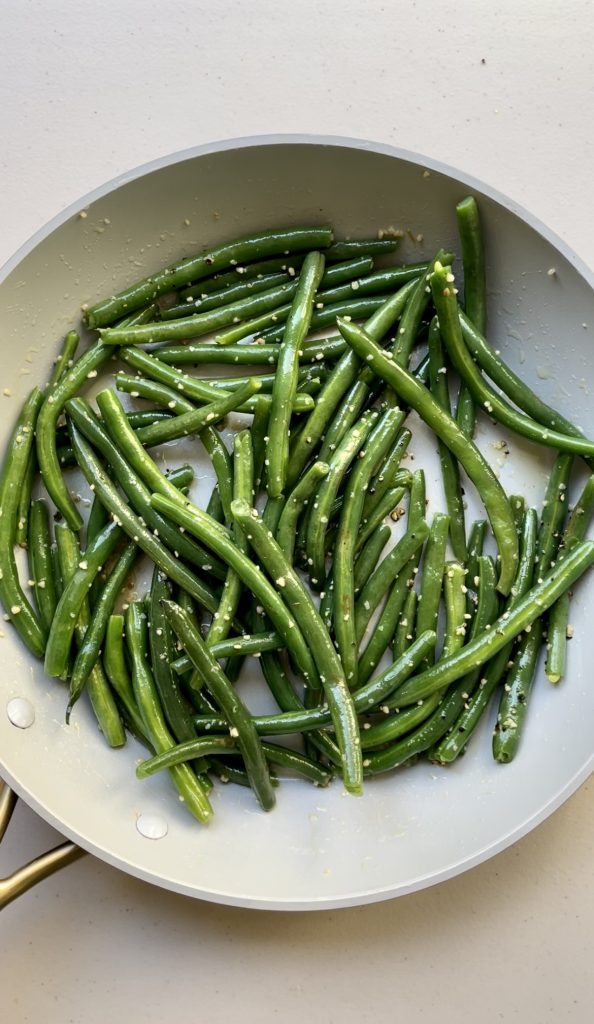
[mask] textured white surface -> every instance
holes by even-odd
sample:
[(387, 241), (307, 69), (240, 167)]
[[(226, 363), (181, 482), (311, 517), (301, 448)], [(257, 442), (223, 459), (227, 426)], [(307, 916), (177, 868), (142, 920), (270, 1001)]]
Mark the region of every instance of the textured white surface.
[[(510, 0), (494, 6), (465, 0), (457, 5), (328, 1), (320, 13), (314, 3), (156, 3), (152, 0), (108, 0), (100, 6), (59, 0), (51, 4), (5, 0), (2, 13), (4, 58), (0, 66), (0, 107), (3, 132), (0, 259), (6, 258), (29, 234), (70, 201), (119, 172), (164, 153), (215, 138), (280, 131), (316, 131), (378, 139), (430, 154), (490, 182), (531, 209), (592, 265), (593, 220), (591, 123), (594, 106), (591, 65), (594, 13), (591, 3), (525, 2), (519, 14)], [(372, 1021), (382, 1014), (418, 1021), (546, 1021), (591, 1021), (590, 939), (594, 915), (591, 856), (594, 833), (591, 783), (532, 835), (490, 863), (433, 890), (365, 909), (291, 917), (218, 908), (157, 891), (87, 857), (4, 911), (0, 943), (0, 977), (4, 1017), (9, 1021), (85, 1022), (163, 1019), (172, 1009), (178, 1020), (222, 1021), (239, 1012), (248, 1020)], [(20, 806), (0, 854), (4, 872), (56, 839), (53, 831)]]

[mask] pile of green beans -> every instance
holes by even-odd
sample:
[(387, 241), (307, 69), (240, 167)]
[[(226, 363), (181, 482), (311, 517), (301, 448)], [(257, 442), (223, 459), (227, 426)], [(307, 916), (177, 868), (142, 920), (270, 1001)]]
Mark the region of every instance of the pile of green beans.
[[(70, 722), (80, 699), (87, 699), (106, 742), (117, 748), (131, 734), (149, 753), (135, 773), (140, 781), (165, 768), (186, 809), (201, 823), (210, 820), (214, 779), (249, 786), (263, 811), (273, 808), (279, 769), (326, 787), (337, 774), (348, 792), (360, 795), (364, 779), (423, 756), (445, 766), (464, 752), (483, 716), (492, 715), (494, 759), (512, 761), (528, 731), (541, 651), (546, 650), (546, 679), (557, 686), (567, 672), (571, 588), (594, 561), (594, 543), (585, 539), (594, 510), (594, 474), (574, 500), (572, 478), (579, 460), (591, 469), (594, 442), (532, 392), (488, 344), (484, 246), (477, 203), (470, 195), (457, 205), (462, 269), (454, 273), (455, 255), (440, 249), (430, 262), (395, 263), (398, 239), (335, 241), (329, 225), (280, 228), (244, 237), (188, 257), (84, 309), (84, 326), (96, 335), (80, 356), (78, 331), (68, 332), (46, 385), (34, 388), (18, 414), (0, 477), (0, 601), (18, 636), (58, 685), (66, 684), (65, 717)], [(557, 452), (540, 512), (518, 495), (509, 497), (473, 438), (476, 420), (485, 415), (533, 444)], [(445, 506), (427, 518), (425, 471), (408, 451), (414, 431), (412, 412), (435, 434)], [(276, 712), (256, 716), (236, 682), (247, 660), (276, 704)], [(194, 465), (179, 465), (175, 444), (181, 440), (212, 467), (213, 489), (196, 488)], [(464, 492), (473, 486), (486, 517), (468, 525)], [(291, 735), (291, 747), (266, 739)], [(14, 551), (26, 548), (26, 572)]]

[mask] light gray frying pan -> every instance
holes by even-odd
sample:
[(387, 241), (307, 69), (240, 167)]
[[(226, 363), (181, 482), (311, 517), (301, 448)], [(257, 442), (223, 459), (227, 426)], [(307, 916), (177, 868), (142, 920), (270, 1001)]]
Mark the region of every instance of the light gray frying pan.
[[(490, 720), (465, 757), (450, 770), (423, 763), (369, 783), (363, 799), (346, 798), (338, 781), (327, 791), (293, 780), (280, 787), (277, 810), (267, 816), (258, 810), (250, 793), (234, 787), (216, 788), (214, 822), (205, 829), (195, 824), (176, 801), (164, 776), (137, 783), (133, 768), (142, 751), (132, 742), (118, 753), (106, 749), (82, 702), (69, 728), (64, 725), (65, 694), (59, 682), (48, 680), (6, 626), (0, 639), (0, 772), (20, 796), (63, 834), (110, 863), (151, 882), (198, 898), (250, 907), (309, 909), (354, 905), (399, 895), (453, 876), (505, 848), (553, 812), (590, 775), (594, 746), (593, 638), (588, 613), (594, 579), (577, 587), (571, 619), (575, 629), (567, 680), (555, 689), (539, 674), (528, 731), (519, 758), (508, 768), (493, 764), (490, 751)], [(590, 390), (593, 362), (594, 298), (591, 273), (548, 230), (489, 187), (431, 161), (387, 147), (336, 138), (278, 137), (223, 142), (167, 157), (104, 186), (57, 217), (20, 250), (4, 270), (0, 293), (2, 361), (0, 441), (4, 444), (23, 394), (37, 381), (45, 381), (60, 338), (78, 316), (81, 301), (92, 301), (201, 246), (279, 224), (332, 221), (339, 236), (363, 236), (393, 226), (404, 230), (403, 258), (415, 260), (431, 254), (440, 243), (457, 248), (454, 206), (470, 190), (479, 198), (487, 242), (490, 340), (540, 394), (594, 435)], [(493, 445), (504, 433), (484, 426), (480, 439), (509, 491), (524, 491), (536, 504), (541, 498), (550, 456), (514, 439), (507, 458)], [(439, 504), (438, 471), (433, 459), (434, 442), (420, 434), (413, 446), (417, 465), (427, 464), (434, 510)], [(35, 718), (27, 729), (12, 723), (6, 709), (16, 697)]]

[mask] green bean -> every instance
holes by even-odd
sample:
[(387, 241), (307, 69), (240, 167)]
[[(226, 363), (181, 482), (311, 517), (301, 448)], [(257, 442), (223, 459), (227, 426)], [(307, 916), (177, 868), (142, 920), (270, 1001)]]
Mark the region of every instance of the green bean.
[[(320, 283), (322, 287), (327, 288), (345, 280), (349, 281), (360, 275), (368, 274), (373, 268), (373, 259), (368, 255), (359, 255), (352, 259), (340, 261), (340, 265), (335, 265), (326, 269)], [(285, 280), (295, 277), (294, 272), (297, 267), (302, 267), (307, 259), (307, 255), (297, 261), (293, 261), (293, 266), (289, 269), (285, 263), (283, 276)], [(195, 306), (201, 311), (216, 302), (216, 296), (211, 292), (206, 297), (200, 296)], [(254, 282), (249, 280), (243, 283), (244, 294), (249, 294), (253, 288)], [(228, 296), (232, 289), (228, 288), (220, 292), (220, 296), (226, 304), (231, 300)], [(238, 289), (243, 286), (235, 284), (234, 289), (237, 293), (237, 298), (241, 298), (241, 294)], [(261, 277), (258, 281), (258, 286), (265, 279)], [(264, 285), (257, 290), (264, 290)], [(223, 304), (219, 301), (219, 305)]]
[[(416, 615), (417, 611), (418, 597), (416, 592), (412, 587), (414, 584), (414, 575), (410, 583), (411, 588), (408, 593), (400, 619), (395, 630), (392, 647), (394, 662), (402, 657), (414, 643)], [(407, 566), (400, 573), (408, 576)]]
[(265, 276), (273, 273), (284, 272), (292, 276), (291, 271), (301, 266), (306, 254), (301, 253), (250, 262), (233, 266), (231, 270), (202, 279), (182, 289), (177, 291), (178, 299), (190, 302), (197, 298), (205, 298), (214, 292), (221, 291), (239, 280)]
[(50, 631), (58, 600), (55, 584), (51, 552), (51, 539), (49, 509), (47, 503), (43, 500), (32, 501), (29, 517), (28, 563), (41, 625), (46, 632)]
[[(210, 736), (207, 738), (193, 739), (175, 747), (165, 753), (144, 761), (136, 769), (137, 778), (143, 779), (159, 771), (177, 764), (185, 763), (195, 757), (216, 754), (239, 754), (240, 752), (234, 738), (226, 736)], [(309, 758), (287, 748), (268, 743), (262, 743), (262, 749), (268, 762), (290, 768), (310, 779), (318, 785), (325, 786), (332, 780), (332, 773), (321, 767)]]
[(357, 256), (379, 256), (395, 252), (401, 242), (399, 237), (392, 238), (352, 240), (332, 243), (324, 253), (328, 262), (351, 259)]
[(426, 480), (424, 471), (421, 468), (413, 472), (411, 481), (408, 512), (408, 530), (412, 529), (425, 520), (426, 507), (427, 503), (426, 494)]
[(66, 668), (73, 637), (82, 607), (87, 599), (87, 594), (94, 578), (122, 541), (122, 533), (116, 522), (109, 522), (92, 541), (73, 570), (58, 603), (46, 646), (44, 666), (46, 673), (51, 676), (60, 676)]
[(25, 481), (34, 440), (34, 434), (39, 411), (44, 399), (41, 390), (35, 387), (24, 403), (9, 441), (0, 479), (0, 507), (2, 514), (0, 521), (0, 600), (8, 617), (27, 646), (36, 657), (43, 657), (46, 640), (45, 630), (24, 593), (20, 583), (14, 553), (16, 538), (19, 497)]
[(361, 591), (355, 607), (355, 625), (357, 642), (361, 641), (374, 611), (380, 603), (389, 587), (398, 574), (421, 547), (430, 533), (427, 525), (424, 521), (419, 523), (413, 529), (409, 529), (381, 562)]
[(519, 642), (512, 666), (507, 676), (500, 703), (496, 728), (493, 734), (492, 748), (495, 760), (502, 763), (508, 763), (512, 761), (517, 752), (524, 729), (529, 702), (543, 639), (543, 620), (538, 618), (529, 628), (530, 632), (525, 634)]
[(457, 302), (451, 282), (454, 275), (437, 264), (432, 279), (434, 302), (438, 310), (441, 335), (453, 365), (460, 377), (466, 384), (476, 403), (487, 411), (488, 415), (508, 428), (540, 445), (562, 451), (573, 452), (591, 458), (594, 454), (594, 442), (580, 436), (563, 434), (548, 428), (515, 409), (485, 381), (465, 345), (460, 322)]
[(412, 437), (411, 431), (404, 427), (400, 432), (391, 450), (370, 483), (364, 502), (363, 511), (363, 519), (366, 520), (388, 490), (393, 487), (394, 476), (399, 470), (401, 462), (406, 453)]
[(353, 275), (353, 279), (345, 283), (319, 292), (316, 301), (316, 309), (320, 309), (328, 304), (350, 299), (388, 293), (410, 280), (415, 279), (428, 269), (428, 264), (420, 264), (383, 268), (361, 276)]
[[(133, 471), (118, 444), (113, 441), (88, 404), (83, 399), (73, 399), (67, 403), (68, 415), (79, 430), (105, 458), (115, 482), (121, 486), (138, 516), (146, 525), (155, 537), (159, 537), (175, 553), (202, 569), (224, 579), (224, 568), (213, 562), (211, 555), (157, 514), (151, 505), (150, 492)], [(109, 487), (112, 497), (112, 506), (109, 510), (117, 515), (117, 510), (113, 502), (115, 498), (114, 487)], [(169, 487), (174, 488), (174, 480), (180, 477), (164, 477)], [(216, 599), (212, 594), (208, 601), (212, 606), (209, 610), (214, 610)], [(89, 483), (93, 486), (93, 480), (87, 477)], [(129, 524), (135, 523), (136, 519), (130, 519)], [(136, 531), (130, 535), (135, 539)], [(103, 498), (99, 501), (105, 506)], [(111, 475), (104, 473), (105, 478)]]
[[(307, 419), (302, 433), (291, 449), (291, 461), (288, 481), (289, 485), (294, 485), (301, 474), (311, 455), (316, 449), (330, 422), (347, 391), (356, 381), (361, 365), (357, 356), (350, 349), (339, 360), (324, 386), (313, 411)], [(373, 338), (381, 339), (400, 317), (408, 296), (414, 287), (414, 282), (408, 282), (376, 312), (366, 326)]]
[(297, 228), (262, 233), (225, 243), (206, 253), (185, 259), (138, 282), (117, 294), (90, 307), (84, 315), (89, 328), (102, 328), (163, 294), (197, 281), (221, 270), (253, 258), (257, 259), (293, 251), (300, 251), (326, 247), (332, 242), (332, 231), (328, 226)]
[(476, 668), (488, 660), (541, 616), (554, 602), (563, 593), (578, 579), (594, 560), (594, 542), (584, 541), (579, 544), (544, 577), (541, 583), (536, 583), (512, 609), (503, 613), (488, 632), (467, 644), (459, 651), (447, 658), (443, 658), (435, 664), (407, 682), (400, 691), (399, 698), (403, 706), (425, 697), (449, 684), (459, 678), (472, 668)]
[(363, 518), (361, 528), (356, 541), (356, 550), (360, 550), (388, 515), (396, 521), (400, 518), (401, 511), (399, 504), (406, 492), (406, 487), (394, 487), (386, 491), (379, 502), (371, 511), (368, 516)]
[(479, 366), (514, 404), (518, 406), (525, 414), (544, 426), (558, 432), (579, 438), (584, 436), (580, 430), (560, 413), (542, 401), (504, 362), (497, 351), (492, 349), (484, 338), (483, 334), (464, 312), (460, 310), (459, 315), (464, 342), (472, 357)]
[(289, 451), (289, 437), (291, 417), (298, 384), (299, 352), (308, 332), (311, 321), (313, 301), (324, 270), (324, 256), (314, 252), (309, 254), (304, 262), (286, 324), (278, 360), (269, 419), (267, 453), (267, 490), (271, 498), (279, 497), (285, 491)]
[[(456, 205), (458, 229), (461, 243), (464, 280), (464, 301), (467, 317), (483, 335), (486, 327), (486, 300), (485, 255), (478, 208), (474, 197), (469, 196)], [(460, 388), (456, 418), (462, 430), (470, 437), (474, 435), (475, 421), (474, 399), (466, 383), (462, 382)]]
[(464, 278), (464, 302), (467, 316), (480, 332), (484, 335), (486, 324), (486, 302), (485, 257), (478, 207), (474, 196), (468, 196), (457, 204), (456, 209), (458, 230), (461, 243)]
[(61, 350), (54, 363), (53, 369), (47, 387), (50, 392), (60, 381), (68, 370), (72, 367), (75, 354), (80, 340), (77, 332), (73, 330), (66, 334)]
[[(178, 367), (185, 364), (202, 365), (274, 365), (278, 360), (280, 349), (279, 343), (260, 344), (251, 343), (222, 346), (215, 343), (202, 342), (195, 344), (190, 342), (182, 345), (158, 348), (159, 359), (166, 364)], [(334, 359), (343, 354), (347, 347), (343, 339), (339, 335), (327, 338), (305, 340), (301, 348), (300, 363), (309, 364)]]
[[(395, 390), (398, 395), (420, 415), (434, 432), (452, 451), (479, 492), (488, 514), (500, 553), (501, 562), (498, 589), (504, 594), (508, 593), (515, 576), (518, 557), (518, 541), (514, 523), (505, 493), (491, 468), (473, 442), (462, 434), (454, 420), (439, 406), (425, 388), (393, 360), (389, 359), (368, 334), (354, 325), (339, 319), (338, 324), (341, 333), (356, 352), (368, 361), (371, 368)], [(443, 330), (439, 287), (434, 288), (434, 301), (439, 307), (440, 325)], [(436, 274), (431, 280), (436, 284)]]
[(162, 571), (191, 594), (207, 609), (214, 612), (219, 603), (216, 595), (176, 558), (164, 546), (144, 524), (121, 497), (113, 483), (92, 450), (76, 427), (72, 426), (72, 434), (73, 446), (82, 472), (114, 519), (122, 529), (153, 561)]
[(297, 286), (296, 282), (290, 281), (268, 290), (210, 310), (204, 313), (200, 312), (170, 320), (160, 320), (134, 327), (108, 327), (100, 330), (100, 337), (104, 344), (122, 346), (151, 344), (162, 342), (177, 342), (187, 339), (195, 339), (233, 324), (245, 324), (257, 317), (274, 317), (277, 309), (282, 308), (287, 301), (292, 299)]
[(328, 461), (329, 469), (328, 473), (321, 482), (315, 499), (309, 510), (306, 540), (306, 549), (312, 585), (320, 588), (325, 577), (326, 532), (331, 506), (340, 486), (349, 467), (365, 443), (378, 413), (365, 413), (355, 426), (350, 429)]
[[(362, 714), (372, 710), (386, 699), (407, 680), (424, 657), (428, 649), (435, 644), (435, 634), (429, 633), (414, 641), (404, 656), (394, 663), (380, 676), (374, 678), (352, 693), (352, 702), (357, 713)], [(311, 709), (302, 708), (274, 715), (254, 716), (253, 721), (260, 735), (286, 735), (296, 732), (308, 732), (321, 729), (331, 724), (332, 720), (329, 707), (322, 706)], [(225, 729), (224, 720), (211, 716), (195, 716), (194, 722), (197, 729), (207, 731)]]
[(510, 505), (518, 534), (522, 531), (525, 513), (526, 509), (524, 496), (518, 495), (510, 495)]
[(545, 674), (550, 683), (555, 684), (559, 683), (565, 674), (566, 665), (568, 640), (573, 636), (573, 628), (569, 625), (570, 593), (566, 592), (555, 604), (550, 611), (547, 625)]
[(171, 601), (163, 601), (163, 607), (170, 624), (189, 655), (195, 667), (203, 678), (228, 722), (230, 735), (237, 740), (253, 790), (264, 810), (270, 810), (274, 805), (275, 799), (261, 745), (251, 717), (245, 706), (229, 682), (220, 666), (187, 615), (178, 605)]
[(444, 599), (446, 614), (446, 621), (444, 635), (442, 657), (447, 657), (452, 654), (463, 645), (466, 631), (465, 569), (461, 563), (454, 561), (446, 562), (443, 581)]
[(354, 569), (354, 584), (355, 594), (358, 594), (375, 568), (382, 552), (391, 536), (392, 531), (388, 524), (383, 523), (376, 528), (361, 549), (356, 558)]
[(390, 590), (387, 600), (358, 664), (357, 675), (358, 683), (362, 685), (367, 682), (392, 640), (409, 591), (407, 575), (403, 570), (396, 579)]
[(554, 564), (554, 560), (561, 539), (563, 524), (567, 507), (565, 499), (573, 462), (571, 455), (559, 453), (554, 462), (544, 496), (541, 520), (537, 546), (538, 560), (538, 575), (542, 576)]
[(120, 701), (126, 716), (135, 734), (147, 741), (145, 725), (136, 703), (124, 651), (124, 616), (119, 614), (112, 614), (109, 618), (106, 628), (103, 655), (103, 667), (110, 684)]
[(28, 461), (22, 487), (20, 493), (17, 514), (17, 520), (15, 540), (20, 547), (27, 548), (28, 544), (29, 534), (28, 524), (30, 511), (33, 488), (38, 474), (38, 466), (35, 448), (34, 445), (29, 454)]
[[(178, 682), (174, 674), (172, 662), (175, 650), (174, 637), (162, 604), (172, 596), (168, 580), (155, 568), (153, 573), (150, 594), (149, 640), (152, 670), (155, 684), (166, 721), (174, 739), (179, 743), (195, 738), (195, 730)], [(205, 765), (194, 765), (199, 768)]]
[(271, 535), (267, 531), (257, 513), (245, 502), (234, 501), (232, 505), (232, 515), (243, 526), (247, 537), (266, 570), (275, 582), (289, 611), (295, 618), (297, 625), (309, 639), (325, 697), (329, 707), (341, 754), (344, 784), (347, 791), (357, 794), (361, 792), (361, 764), (359, 734), (354, 708), (342, 665), (332, 642), (309, 594)]
[[(453, 553), (458, 560), (465, 562), (467, 557), (464, 509), (460, 481), (460, 474), (458, 462), (449, 449), (442, 441), (438, 441), (438, 447), (446, 506), (450, 519), (450, 535)], [(428, 342), (429, 346), (429, 358), (430, 390), (436, 400), (450, 416), (451, 411), (444, 356), (437, 318), (433, 318), (430, 326)]]
[[(95, 716), (108, 744), (112, 747), (124, 746), (126, 740), (125, 733), (114, 699), (100, 664), (96, 664), (91, 671), (87, 685), (87, 690)], [(59, 524), (56, 528), (55, 533), (62, 578), (64, 582), (63, 596), (67, 593), (71, 580), (79, 570), (78, 568), (81, 557), (78, 536), (65, 524)], [(78, 644), (83, 643), (89, 620), (88, 602), (84, 599), (79, 609), (75, 626), (75, 636)], [(66, 720), (69, 721), (70, 705), (66, 713)]]
[[(263, 652), (279, 650), (284, 648), (283, 640), (273, 629), (258, 633), (238, 635), (234, 635), (209, 646), (216, 660), (237, 655), (253, 655), (258, 656)], [(171, 662), (171, 670), (180, 675), (191, 669), (191, 664), (186, 654)]]
[[(200, 380), (166, 365), (157, 358), (139, 349), (129, 347), (120, 353), (121, 359), (129, 365), (138, 370), (144, 370), (151, 379), (171, 387), (181, 395), (195, 401), (206, 403), (218, 400), (222, 397), (223, 392), (205, 380)], [(252, 395), (237, 411), (244, 412), (253, 412), (259, 403), (271, 401), (267, 395)], [(315, 404), (310, 396), (297, 394), (293, 411), (307, 411), (313, 408)], [(124, 376), (127, 390), (133, 395), (136, 389), (140, 394), (140, 386), (132, 390), (131, 379)], [(122, 378), (118, 373), (116, 377), (116, 388)], [(149, 395), (145, 384), (145, 394)]]
[[(507, 763), (512, 760), (518, 750), (523, 730), (543, 638), (544, 622), (540, 618), (526, 629), (526, 635), (521, 638), (501, 695), (496, 729), (493, 736), (493, 754), (496, 760)], [(536, 576), (539, 580), (554, 562), (559, 544), (565, 511), (565, 495), (573, 460), (571, 456), (560, 453), (556, 458), (546, 490), (537, 546)]]
[(99, 588), (86, 632), (79, 646), (79, 650), (72, 669), (70, 682), (69, 705), (70, 710), (79, 698), (94, 666), (99, 660), (107, 626), (117, 599), (139, 553), (135, 543), (129, 540), (124, 546), (111, 570), (105, 585)]
[(209, 457), (216, 476), (219, 495), (225, 521), (231, 521), (230, 506), (233, 491), (232, 470), (232, 461), (228, 450), (218, 431), (212, 427), (206, 427), (201, 432), (199, 437)]
[[(219, 606), (215, 613), (206, 638), (207, 645), (211, 648), (227, 637), (237, 613), (243, 587), (242, 581), (233, 569), (229, 568), (223, 589)], [(234, 470), (233, 474), (234, 486), (233, 495), (235, 500), (243, 500), (251, 503), (254, 499), (253, 456), (250, 431), (242, 431), (234, 437)], [(232, 526), (232, 535), (235, 545), (247, 557), (249, 550), (249, 546), (242, 528), (235, 521)]]
[(202, 407), (178, 416), (171, 420), (159, 422), (136, 431), (136, 435), (141, 444), (148, 447), (157, 445), (198, 433), (206, 425), (213, 425), (225, 417), (228, 413), (237, 409), (250, 397), (256, 394), (262, 389), (257, 377), (252, 377), (246, 385), (231, 393), (221, 392), (221, 397), (217, 400)]
[[(572, 629), (569, 625), (570, 594), (568, 590), (550, 610), (547, 627), (547, 650), (545, 672), (550, 682), (556, 684), (562, 679), (565, 673), (568, 640), (572, 635)], [(571, 550), (577, 542), (583, 539), (594, 513), (594, 474), (588, 480), (569, 518), (562, 537), (558, 557), (563, 558), (567, 551)]]
[[(335, 325), (336, 318), (341, 315), (348, 315), (355, 320), (365, 319), (378, 310), (386, 301), (385, 296), (373, 296), (359, 299), (350, 298), (325, 305), (323, 304), (324, 292), (317, 294), (321, 305), (317, 306), (312, 316), (310, 328), (312, 331)], [(224, 330), (215, 336), (216, 342), (221, 345), (229, 345), (251, 335), (263, 338), (267, 343), (278, 342), (282, 337), (282, 325), (286, 319), (290, 310), (290, 304), (286, 304), (273, 312)]]
[(44, 484), (50, 496), (72, 529), (79, 530), (83, 524), (81, 516), (74, 504), (63, 479), (56, 450), (56, 430), (57, 422), (64, 409), (66, 402), (76, 394), (87, 379), (95, 377), (98, 369), (113, 353), (111, 349), (99, 342), (90, 347), (73, 365), (46, 397), (39, 411), (36, 430), (37, 457)]
[[(459, 714), (477, 681), (479, 672), (476, 668), (463, 677), (456, 687), (440, 701), (430, 715), (411, 733), (392, 745), (366, 758), (366, 766), (370, 774), (374, 774), (388, 770), (431, 748), (448, 730)], [(491, 560), (481, 555), (480, 564), (481, 583), (480, 588), (479, 607), (473, 628), (475, 636), (480, 636), (492, 621), (497, 612), (497, 600), (495, 590), (496, 573)], [(387, 733), (390, 728), (389, 721), (367, 731), (365, 738), (366, 746), (385, 744), (388, 738)], [(431, 709), (436, 700), (429, 698), (428, 704)], [(399, 698), (397, 693), (393, 699)]]
[[(218, 329), (240, 324), (232, 331), (243, 330), (243, 336), (252, 333), (251, 326), (256, 323), (275, 323), (287, 317), (293, 297), (298, 287), (298, 281), (287, 278), (285, 282), (255, 294), (251, 293), (234, 301), (218, 305), (204, 312), (200, 311), (171, 320), (167, 319), (132, 327), (108, 327), (100, 331), (102, 339), (106, 344), (127, 345), (175, 341), (201, 337)], [(352, 261), (348, 267), (344, 264), (337, 265), (326, 274), (324, 284), (334, 284), (338, 281), (355, 277), (358, 272), (370, 268), (372, 261), (367, 258)], [(345, 287), (338, 290), (334, 287), (320, 293), (319, 298), (328, 297), (328, 301), (345, 296)], [(384, 282), (377, 282), (376, 290), (380, 289)], [(347, 297), (350, 302), (351, 290), (347, 288)]]
[[(393, 708), (389, 705), (385, 705), (385, 713), (389, 713), (385, 719), (374, 725), (367, 723), (362, 733), (362, 749), (366, 751), (379, 745), (389, 743), (401, 737), (411, 733), (428, 720), (441, 703), (443, 698), (439, 692), (431, 697), (415, 705), (403, 709)], [(365, 764), (367, 756), (364, 761), (364, 765), (367, 769), (370, 764)], [(389, 714), (390, 710), (395, 713)]]
[(403, 369), (408, 369), (411, 355), (416, 340), (423, 316), (431, 298), (431, 293), (427, 289), (430, 281), (431, 269), (434, 265), (436, 260), (441, 260), (447, 264), (453, 258), (453, 254), (447, 253), (440, 249), (434, 258), (416, 281), (415, 287), (410, 293), (401, 318), (395, 341), (392, 347), (392, 357)]
[[(229, 509), (232, 498), (232, 478), (231, 459), (228, 451), (217, 430), (211, 426), (204, 426), (198, 435), (209, 456), (215, 472), (226, 521), (230, 519)], [(170, 387), (157, 381), (144, 381), (139, 378), (128, 377), (119, 373), (116, 377), (116, 387), (129, 393), (150, 397), (164, 405), (178, 415), (192, 411), (195, 407), (191, 401), (182, 395), (178, 389), (174, 390)], [(200, 397), (199, 401), (212, 402), (215, 397), (215, 388), (208, 395)], [(147, 355), (136, 350), (128, 350), (136, 355)], [(256, 410), (261, 400), (259, 395), (256, 399)]]
[(360, 528), (364, 499), (371, 478), (394, 441), (402, 423), (402, 412), (396, 407), (384, 412), (369, 433), (364, 443), (365, 447), (351, 473), (347, 483), (334, 551), (333, 569), (334, 591), (334, 634), (349, 686), (356, 687), (357, 675), (358, 647), (355, 632), (354, 563), (358, 532)]
[(276, 630), (283, 639), (305, 678), (315, 684), (317, 675), (313, 659), (301, 632), (287, 611), (279, 595), (250, 560), (240, 552), (232, 541), (229, 532), (209, 518), (203, 511), (184, 499), (173, 499), (160, 494), (153, 494), (152, 499), (155, 508), (197, 537), (235, 571), (261, 604)]
[(122, 407), (117, 397), (113, 392), (105, 390), (98, 394), (96, 400), (112, 439), (118, 446), (123, 456), (145, 484), (152, 489), (169, 496), (176, 500), (180, 498), (180, 492), (162, 472), (144, 450), (137, 436), (129, 427)]
[(466, 384), (461, 382), (459, 390), (455, 414), (456, 421), (462, 432), (467, 436), (472, 439), (474, 436), (476, 424), (476, 409), (473, 397)]
[(449, 516), (441, 513), (435, 513), (431, 525), (424, 552), (417, 612), (416, 629), (417, 635), (427, 630), (436, 630), (439, 610), (441, 599), (450, 521)]
[[(257, 379), (263, 393), (270, 394), (276, 377), (276, 373), (266, 374), (259, 373), (241, 377), (236, 376), (215, 378), (209, 376), (208, 381), (210, 386), (220, 391), (227, 391), (232, 392), (244, 386), (253, 379)], [(299, 393), (315, 394), (321, 388), (326, 370), (318, 365), (309, 365), (299, 369), (297, 380)]]
[(358, 421), (370, 396), (370, 390), (364, 382), (357, 380), (348, 392), (329, 425), (319, 451), (318, 458), (324, 461), (329, 461), (347, 433)]
[[(160, 421), (172, 419), (174, 413), (161, 409), (136, 411), (127, 413), (127, 417), (130, 424), (133, 429), (137, 429)], [(63, 468), (76, 467), (76, 462), (71, 444), (59, 444), (57, 448), (57, 453), (60, 465)], [(67, 428), (65, 428), (65, 434), (67, 434)]]
[(195, 299), (184, 301), (165, 308), (161, 310), (161, 320), (167, 321), (187, 316), (189, 314), (197, 312), (203, 313), (209, 311), (290, 282), (291, 278), (287, 272), (281, 272), (243, 280), (238, 277), (234, 283), (205, 295), (201, 295)]
[(476, 610), (478, 578), (478, 558), (482, 554), (488, 525), (485, 520), (475, 520), (471, 527), (468, 540), (467, 555), (467, 573), (466, 582), (468, 590), (467, 595), (467, 612), (473, 617)]
[[(155, 682), (147, 660), (148, 643), (147, 636), (147, 617), (142, 604), (135, 602), (130, 604), (126, 614), (126, 641), (132, 664), (132, 681), (134, 696), (142, 717), (146, 734), (156, 754), (160, 754), (174, 746), (175, 742), (165, 722)], [(204, 785), (187, 765), (179, 765), (170, 769), (171, 778), (189, 812), (200, 822), (207, 822), (213, 813)]]
[(95, 497), (92, 503), (86, 527), (86, 546), (88, 546), (104, 528), (110, 519), (106, 510), (99, 500)]
[(288, 561), (293, 562), (297, 523), (300, 515), (308, 504), (315, 493), (321, 480), (328, 474), (330, 468), (328, 464), (318, 460), (308, 469), (289, 494), (282, 510), (276, 532), (276, 540)]

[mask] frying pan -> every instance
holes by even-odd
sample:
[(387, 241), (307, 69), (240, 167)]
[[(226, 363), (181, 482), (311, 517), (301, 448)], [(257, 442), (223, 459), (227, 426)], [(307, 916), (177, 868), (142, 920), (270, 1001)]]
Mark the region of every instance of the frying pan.
[[(197, 826), (175, 799), (165, 776), (137, 782), (133, 770), (143, 751), (132, 741), (116, 752), (107, 749), (82, 701), (68, 728), (64, 723), (65, 693), (61, 684), (48, 678), (6, 627), (0, 640), (0, 774), (33, 809), (80, 847), (149, 882), (198, 898), (253, 908), (304, 910), (354, 905), (394, 897), (452, 877), (502, 850), (545, 819), (590, 775), (594, 751), (594, 688), (590, 684), (593, 639), (587, 616), (594, 580), (588, 578), (576, 588), (572, 610), (573, 638), (567, 680), (554, 689), (539, 671), (525, 740), (516, 761), (506, 767), (493, 763), (489, 744), (494, 711), (462, 760), (449, 769), (421, 763), (369, 782), (361, 800), (345, 796), (338, 781), (325, 791), (291, 779), (282, 784), (274, 813), (262, 814), (250, 793), (233, 786), (214, 788), (215, 820), (207, 827)], [(2, 271), (0, 289), (2, 365), (0, 441), (5, 443), (23, 396), (35, 382), (46, 380), (62, 334), (80, 317), (80, 302), (91, 302), (181, 256), (218, 241), (277, 225), (330, 221), (339, 237), (365, 236), (393, 227), (403, 230), (403, 260), (427, 258), (440, 244), (457, 250), (454, 204), (470, 191), (477, 196), (484, 226), (488, 260), (490, 341), (541, 396), (594, 435), (590, 392), (594, 306), (591, 272), (549, 230), (494, 189), (430, 159), (380, 145), (339, 138), (282, 136), (224, 141), (169, 156), (118, 178), (68, 208), (27, 242)], [(504, 457), (497, 442), (506, 434), (484, 422), (478, 439), (509, 492), (521, 491), (534, 503), (540, 502), (552, 455), (516, 438), (509, 440), (510, 455)], [(417, 465), (427, 465), (432, 507), (437, 509), (439, 474), (433, 440), (418, 430), (413, 447)], [(207, 474), (194, 447), (198, 479)]]

